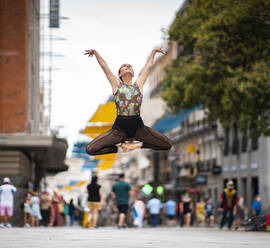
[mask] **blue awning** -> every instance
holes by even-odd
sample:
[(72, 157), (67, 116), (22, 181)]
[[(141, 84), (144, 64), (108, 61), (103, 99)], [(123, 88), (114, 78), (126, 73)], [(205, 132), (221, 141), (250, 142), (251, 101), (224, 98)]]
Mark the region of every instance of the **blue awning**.
[(81, 168), (81, 170), (91, 170), (91, 171), (95, 169), (97, 166), (97, 164), (100, 162), (97, 160), (85, 160), (85, 162)]
[(156, 122), (152, 128), (162, 133), (169, 131), (177, 127), (193, 112), (202, 108), (201, 106), (198, 106), (194, 108), (189, 110), (180, 110), (178, 114), (177, 115), (169, 114), (164, 117)]
[(77, 180), (71, 180), (68, 185), (71, 186), (77, 185), (76, 184), (80, 181)]

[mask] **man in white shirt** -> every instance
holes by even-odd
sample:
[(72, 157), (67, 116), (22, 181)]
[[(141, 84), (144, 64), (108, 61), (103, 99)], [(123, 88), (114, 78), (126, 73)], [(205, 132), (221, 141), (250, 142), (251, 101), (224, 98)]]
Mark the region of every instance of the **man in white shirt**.
[[(5, 183), (4, 184), (0, 186), (0, 227), (4, 227), (5, 225), (8, 227), (12, 227), (11, 224), (11, 222), (13, 214), (13, 210), (14, 192), (16, 191), (16, 187), (14, 187), (11, 183), (10, 179), (7, 177), (5, 177), (3, 181)], [(7, 214), (7, 219), (6, 217)]]
[(152, 227), (156, 227), (158, 223), (158, 218), (160, 211), (160, 210), (162, 207), (162, 205), (159, 199), (155, 196), (153, 196), (151, 200), (148, 201), (147, 206), (148, 209), (150, 213), (150, 222), (152, 226)]

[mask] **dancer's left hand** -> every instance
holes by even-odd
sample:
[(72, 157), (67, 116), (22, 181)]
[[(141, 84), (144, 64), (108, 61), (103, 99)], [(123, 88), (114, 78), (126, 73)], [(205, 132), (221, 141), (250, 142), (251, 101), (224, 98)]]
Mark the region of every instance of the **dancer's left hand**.
[(159, 53), (166, 54), (166, 53), (162, 47), (158, 48), (156, 48), (153, 50), (155, 53)]
[(95, 54), (96, 51), (93, 49), (89, 49), (91, 50), (85, 50), (85, 51), (84, 55), (88, 55), (88, 57), (92, 56), (91, 57)]

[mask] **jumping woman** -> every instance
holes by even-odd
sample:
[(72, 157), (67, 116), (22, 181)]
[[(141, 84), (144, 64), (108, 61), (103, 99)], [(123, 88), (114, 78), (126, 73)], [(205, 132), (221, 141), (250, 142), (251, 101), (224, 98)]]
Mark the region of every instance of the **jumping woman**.
[[(163, 49), (159, 48), (153, 50), (137, 80), (133, 84), (132, 80), (134, 76), (134, 72), (132, 66), (129, 64), (123, 64), (120, 68), (118, 74), (119, 78), (116, 77), (109, 68), (107, 64), (96, 50), (85, 50), (85, 55), (91, 56), (95, 55), (96, 59), (103, 70), (107, 78), (111, 85), (117, 111), (117, 117), (113, 125), (112, 129), (100, 135), (89, 143), (86, 148), (87, 153), (91, 155), (97, 155), (121, 152), (125, 152), (141, 148), (149, 148), (155, 150), (169, 150), (172, 146), (171, 141), (164, 135), (149, 127), (145, 126), (140, 116), (140, 109), (143, 95), (142, 94), (143, 87), (149, 74), (156, 53), (164, 53)], [(139, 143), (133, 141), (139, 141)]]

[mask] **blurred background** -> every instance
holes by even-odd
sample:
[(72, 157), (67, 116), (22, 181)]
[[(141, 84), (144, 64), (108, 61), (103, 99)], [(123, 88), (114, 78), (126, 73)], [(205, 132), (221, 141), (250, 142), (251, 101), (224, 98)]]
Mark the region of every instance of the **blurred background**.
[[(239, 1), (233, 12), (230, 4), (208, 6), (187, 0), (86, 1), (56, 0), (0, 0), (0, 182), (7, 176), (17, 188), (13, 223), (21, 226), (23, 212), (20, 206), (21, 199), (29, 190), (52, 193), (56, 189), (68, 203), (73, 198), (78, 206), (92, 175), (97, 175), (106, 195), (110, 194), (112, 186), (120, 173), (124, 172), (135, 194), (143, 196), (146, 201), (155, 192), (163, 203), (172, 196), (178, 203), (186, 191), (190, 196), (195, 209), (198, 202), (211, 197), (216, 208), (220, 205), (220, 194), (228, 181), (232, 180), (247, 209), (247, 215), (252, 215), (251, 205), (255, 196), (261, 195), (262, 209), (268, 209), (270, 197), (269, 80), (269, 71), (268, 67), (269, 45), (266, 41), (269, 37), (269, 21), (266, 12), (269, 6), (256, 6), (256, 14), (251, 12), (256, 1)], [(145, 87), (141, 114), (145, 124), (165, 134), (173, 141), (174, 146), (171, 152), (157, 152), (149, 150), (137, 150), (130, 153), (92, 157), (86, 154), (85, 147), (94, 137), (110, 129), (116, 116), (111, 87), (95, 58), (84, 56), (84, 49), (96, 49), (106, 61), (113, 72), (117, 75), (119, 67), (124, 63), (129, 63), (133, 66), (136, 79), (153, 47), (163, 47), (168, 53), (156, 57)]]

